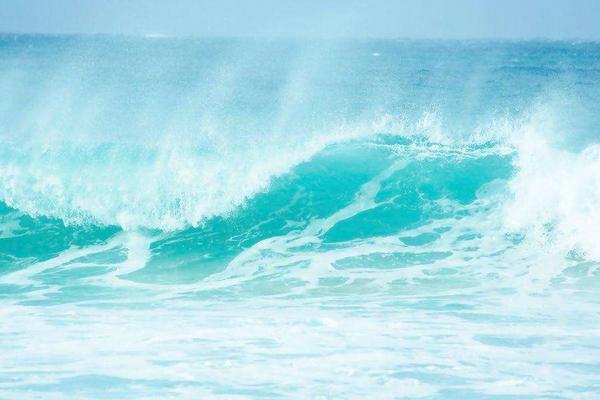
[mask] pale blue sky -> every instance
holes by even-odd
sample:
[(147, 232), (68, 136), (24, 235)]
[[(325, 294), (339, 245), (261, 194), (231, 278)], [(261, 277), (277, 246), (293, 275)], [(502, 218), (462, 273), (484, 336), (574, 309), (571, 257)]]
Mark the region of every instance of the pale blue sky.
[(144, 0), (0, 0), (0, 32), (41, 33), (98, 33), (143, 35), (148, 34), (210, 36), (295, 36), (328, 37), (395, 37), (418, 38), (505, 38), (600, 39), (600, 0), (354, 0)]

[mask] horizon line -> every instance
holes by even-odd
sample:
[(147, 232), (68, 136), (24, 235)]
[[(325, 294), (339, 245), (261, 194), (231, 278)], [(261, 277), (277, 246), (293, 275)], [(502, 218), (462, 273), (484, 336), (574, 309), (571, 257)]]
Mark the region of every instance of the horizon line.
[(375, 40), (410, 41), (474, 41), (521, 42), (575, 42), (600, 43), (600, 38), (566, 37), (561, 38), (544, 36), (521, 37), (505, 36), (451, 36), (447, 37), (435, 36), (363, 36), (341, 35), (269, 35), (259, 34), (255, 35), (191, 34), (165, 34), (156, 32), (140, 33), (105, 32), (50, 32), (0, 31), (0, 36), (34, 36), (57, 37), (99, 37), (97, 36), (149, 39), (247, 39), (251, 40), (262, 39), (280, 40), (284, 39), (291, 40)]

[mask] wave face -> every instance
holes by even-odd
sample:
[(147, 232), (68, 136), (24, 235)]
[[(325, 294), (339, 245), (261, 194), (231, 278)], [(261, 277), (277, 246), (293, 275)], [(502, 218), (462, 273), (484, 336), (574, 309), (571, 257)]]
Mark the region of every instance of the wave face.
[(327, 41), (13, 36), (0, 37), (0, 173), (0, 398), (105, 398), (107, 387), (118, 398), (474, 398), (591, 398), (597, 393), (600, 269), (600, 49), (599, 43), (383, 41)]

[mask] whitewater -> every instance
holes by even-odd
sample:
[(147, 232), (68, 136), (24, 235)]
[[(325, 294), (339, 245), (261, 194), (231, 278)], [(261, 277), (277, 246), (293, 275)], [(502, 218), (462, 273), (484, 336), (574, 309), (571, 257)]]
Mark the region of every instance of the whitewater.
[(10, 35), (0, 36), (0, 399), (158, 399), (241, 398), (593, 399), (600, 395), (600, 46), (599, 42), (491, 41), (326, 40)]

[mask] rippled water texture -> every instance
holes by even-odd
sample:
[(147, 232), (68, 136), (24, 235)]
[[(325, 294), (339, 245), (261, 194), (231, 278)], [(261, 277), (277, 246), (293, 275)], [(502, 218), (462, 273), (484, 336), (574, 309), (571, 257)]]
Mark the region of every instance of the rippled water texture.
[(0, 399), (391, 398), (462, 399), (593, 399), (600, 396), (600, 43), (545, 42), (323, 41), (18, 36), (0, 37)]

